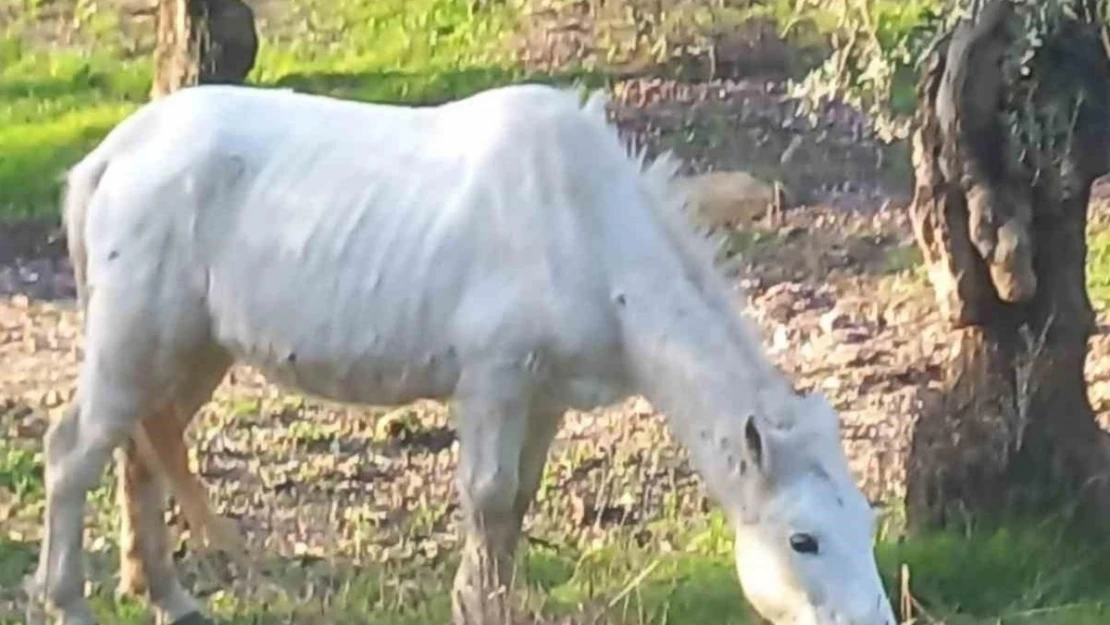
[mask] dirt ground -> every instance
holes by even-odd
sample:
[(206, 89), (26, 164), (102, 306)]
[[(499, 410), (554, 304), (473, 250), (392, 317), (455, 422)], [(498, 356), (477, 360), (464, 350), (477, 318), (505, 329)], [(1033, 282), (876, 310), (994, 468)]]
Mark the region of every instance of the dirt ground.
[[(772, 357), (805, 388), (822, 390), (844, 414), (844, 437), (858, 478), (875, 503), (896, 501), (902, 493), (903, 457), (923, 393), (938, 381), (947, 343), (917, 263), (907, 220), (905, 183), (893, 178), (853, 116), (835, 109), (816, 127), (795, 121), (779, 87), (762, 82), (731, 81), (691, 84), (637, 78), (617, 86), (617, 117), (629, 136), (654, 151), (671, 146), (691, 162), (691, 169), (746, 167), (770, 172), (786, 146), (797, 142), (790, 166), (778, 164), (796, 201), (777, 224), (763, 223), (732, 236), (738, 253), (726, 262), (738, 285), (743, 287)], [(442, 406), (429, 401), (393, 410), (352, 408), (300, 397), (268, 384), (249, 368), (236, 367), (190, 432), (196, 465), (223, 512), (239, 519), (250, 535), (278, 554), (307, 557), (344, 552), (357, 558), (438, 558), (454, 544), (454, 434)], [(704, 510), (710, 505), (660, 416), (643, 400), (635, 399), (609, 409), (569, 415), (553, 451), (545, 484), (529, 520), (536, 540), (595, 539), (615, 525), (644, 526), (648, 520)], [(0, 227), (0, 434), (37, 448), (49, 412), (61, 410), (70, 397), (82, 343), (73, 304), (73, 279), (54, 223)], [(1105, 418), (1110, 408), (1110, 339), (1105, 330), (1092, 342), (1092, 397)], [(38, 527), (28, 512), (26, 533), (33, 535)]]

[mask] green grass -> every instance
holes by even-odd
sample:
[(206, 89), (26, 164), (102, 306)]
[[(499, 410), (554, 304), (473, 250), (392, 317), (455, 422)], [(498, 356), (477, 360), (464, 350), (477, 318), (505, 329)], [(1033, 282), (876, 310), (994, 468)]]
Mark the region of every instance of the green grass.
[[(516, 3), (481, 3), (485, 8), (473, 10), (471, 0), (290, 0), (290, 15), (275, 28), (262, 30), (259, 56), (249, 81), (257, 85), (283, 87), (358, 99), (410, 103), (432, 103), (463, 96), (488, 87), (525, 79), (547, 81), (578, 79), (597, 85), (604, 75), (579, 67), (563, 75), (527, 74), (504, 41), (517, 22)], [(83, 35), (97, 44), (71, 50), (27, 42), (27, 27), (41, 11), (43, 2), (25, 0), (21, 17), (0, 34), (0, 219), (56, 216), (60, 175), (126, 115), (147, 100), (151, 70), (149, 55), (134, 56), (135, 42), (122, 37), (113, 9), (79, 3)], [(939, 0), (916, 0), (910, 3), (882, 0), (871, 4), (877, 34), (885, 47), (897, 48), (913, 32), (915, 20)], [(797, 21), (793, 1), (775, 0), (740, 12), (747, 16), (767, 14), (785, 27)], [(837, 16), (830, 9), (816, 7), (801, 16), (821, 33), (837, 28)], [(692, 17), (702, 20), (706, 18), (696, 9)], [(716, 17), (727, 19), (727, 11)]]
[(1110, 229), (1104, 224), (1096, 224), (1089, 227), (1088, 239), (1087, 283), (1089, 296), (1096, 310), (1105, 310), (1110, 304)]
[[(526, 78), (544, 80), (592, 79), (589, 75), (528, 76), (508, 54), (502, 39), (514, 16), (509, 8), (489, 8), (471, 13), (469, 0), (293, 0), (294, 9), (311, 25), (311, 33), (262, 32), (260, 52), (249, 82), (267, 87), (285, 87), (352, 98), (390, 102), (432, 103), (467, 95), (481, 89)], [(7, 36), (0, 32), (0, 219), (56, 215), (60, 175), (130, 112), (147, 100), (151, 73), (150, 58), (133, 58), (109, 39), (91, 51), (42, 49), (22, 44), (18, 23)]]
[[(1037, 527), (961, 533), (948, 532), (880, 543), (877, 549), (882, 577), (897, 606), (899, 602), (899, 571), (908, 568), (920, 622), (941, 622), (953, 625), (1093, 625), (1106, 623), (1110, 615), (1110, 540), (1076, 537), (1052, 523)], [(677, 526), (673, 520), (650, 527), (656, 536), (673, 536), (669, 553), (660, 549), (660, 541), (648, 541), (641, 547), (631, 536), (617, 532), (600, 549), (531, 547), (523, 559), (528, 583), (516, 595), (551, 621), (567, 616), (603, 614), (607, 623), (690, 625), (710, 622), (728, 625), (755, 623), (736, 583), (731, 556), (731, 538), (718, 514)], [(342, 561), (270, 560), (265, 567), (268, 583), (229, 588), (202, 576), (197, 585), (221, 623), (390, 623), (420, 625), (447, 622), (451, 610), (447, 592), (456, 560), (454, 552), (435, 564), (359, 564)], [(93, 606), (104, 621), (129, 625), (147, 622), (143, 606), (134, 600), (113, 598), (115, 549), (110, 545), (93, 554)], [(0, 537), (0, 587), (13, 589), (33, 565), (34, 549), (27, 543)], [(15, 624), (19, 616), (0, 613), (0, 624)]]
[[(900, 534), (896, 518), (888, 516), (877, 549), (880, 573), (896, 607), (901, 599), (900, 571), (908, 569), (918, 623), (960, 625), (1102, 625), (1110, 618), (1110, 536), (1075, 534), (1054, 522), (994, 529), (965, 529), (908, 537)], [(702, 516), (669, 515), (641, 526), (610, 529), (602, 542), (584, 540), (549, 525), (523, 553), (524, 580), (515, 597), (553, 623), (576, 615), (580, 622), (600, 614), (604, 623), (636, 625), (697, 625), (708, 622), (724, 625), (756, 625), (742, 595), (733, 570), (731, 533), (718, 511)], [(288, 623), (305, 624), (390, 623), (400, 625), (428, 625), (449, 622), (449, 589), (458, 549), (446, 543), (430, 557), (397, 556), (363, 563), (344, 558), (280, 557), (265, 551), (254, 581), (224, 577), (205, 560), (189, 555), (181, 568), (185, 580), (222, 623), (244, 625)], [(19, 502), (10, 523), (0, 522), (0, 625), (22, 624), (20, 583), (33, 569), (39, 543), (31, 531), (43, 509), (40, 459), (25, 445), (0, 444), (0, 505), (14, 494)], [(146, 608), (136, 599), (115, 597), (118, 552), (115, 537), (114, 479), (105, 479), (90, 496), (89, 571), (91, 603), (102, 622), (137, 625), (149, 622)]]
[(40, 495), (44, 489), (41, 459), (36, 457), (36, 453), (25, 446), (0, 440), (0, 489), (7, 490), (18, 499)]
[(56, 210), (59, 177), (65, 168), (78, 160), (101, 137), (140, 102), (148, 88), (149, 72), (135, 63), (120, 63), (108, 57), (82, 58), (78, 55), (20, 54), (12, 63), (0, 65), (0, 218), (32, 216)]
[[(389, 102), (432, 103), (467, 95), (487, 87), (525, 79), (547, 81), (578, 79), (597, 85), (604, 75), (578, 67), (563, 75), (527, 74), (504, 41), (517, 22), (516, 3), (482, 3), (484, 8), (473, 10), (471, 0), (290, 0), (289, 15), (272, 29), (263, 28), (259, 56), (249, 81), (257, 85), (284, 87), (351, 98)], [(79, 3), (80, 34), (97, 43), (71, 49), (32, 43), (26, 32), (45, 4), (36, 0), (24, 0), (22, 14), (0, 34), (0, 219), (56, 216), (60, 175), (125, 116), (147, 100), (151, 70), (149, 55), (135, 56), (136, 43), (123, 36), (113, 9)], [(897, 49), (914, 30), (916, 20), (940, 0), (882, 1), (870, 3), (877, 35), (883, 46)], [(837, 27), (838, 13), (818, 5), (797, 16), (794, 1), (775, 0), (738, 12), (744, 16), (767, 15), (786, 27), (801, 18), (823, 34)], [(700, 22), (708, 17), (695, 7), (691, 19)], [(726, 21), (731, 13), (716, 11), (715, 18)]]
[[(899, 534), (896, 522), (889, 518), (877, 547), (880, 573), (896, 607), (901, 600), (901, 570), (908, 569), (918, 622), (956, 625), (1103, 625), (1110, 616), (1110, 537), (1075, 534), (1053, 522), (996, 529), (965, 529), (907, 537)], [(602, 543), (580, 540), (551, 528), (523, 552), (524, 580), (515, 597), (553, 622), (568, 616), (603, 616), (605, 623), (640, 625), (756, 624), (738, 586), (733, 567), (731, 534), (718, 511), (686, 519), (671, 516), (637, 527), (610, 530)], [(456, 547), (444, 545), (440, 554), (429, 558), (397, 557), (375, 562), (354, 562), (341, 558), (282, 558), (265, 553), (258, 570), (263, 581), (229, 583), (200, 559), (189, 555), (182, 570), (187, 583), (203, 598), (222, 624), (386, 623), (421, 625), (448, 622), (450, 610), (448, 590), (457, 560)], [(148, 622), (145, 607), (136, 599), (115, 597), (117, 550), (115, 542), (114, 481), (106, 478), (91, 496), (89, 557), (91, 601), (102, 622), (136, 625)], [(33, 568), (38, 546), (35, 539), (0, 523), (0, 625), (22, 623), (19, 583)], [(41, 515), (42, 482), (37, 458), (23, 447), (0, 445), (0, 501), (15, 492), (21, 509)]]

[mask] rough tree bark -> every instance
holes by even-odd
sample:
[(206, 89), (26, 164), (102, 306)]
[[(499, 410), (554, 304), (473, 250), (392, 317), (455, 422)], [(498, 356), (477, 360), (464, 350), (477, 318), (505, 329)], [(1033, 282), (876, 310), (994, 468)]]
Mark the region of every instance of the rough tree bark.
[(1084, 370), (1088, 338), (1096, 324), (1086, 289), (1086, 217), (1091, 184), (1110, 167), (1110, 69), (1102, 0), (989, 0), (939, 38), (928, 55), (918, 87), (919, 104), (912, 144), (916, 187), (911, 209), (917, 243), (923, 253), (940, 310), (950, 324), (953, 344), (944, 390), (915, 426), (907, 473), (907, 511), (912, 528), (944, 525), (956, 510), (976, 518), (997, 518), (1000, 513), (1025, 514), (1074, 506), (1110, 519), (1110, 445), (1096, 421), (1086, 393)]
[(258, 41), (252, 9), (241, 0), (159, 0), (156, 24), (156, 45), (154, 63), (154, 78), (151, 93), (151, 98), (158, 98), (180, 88), (199, 84), (242, 83), (254, 65), (258, 47)]

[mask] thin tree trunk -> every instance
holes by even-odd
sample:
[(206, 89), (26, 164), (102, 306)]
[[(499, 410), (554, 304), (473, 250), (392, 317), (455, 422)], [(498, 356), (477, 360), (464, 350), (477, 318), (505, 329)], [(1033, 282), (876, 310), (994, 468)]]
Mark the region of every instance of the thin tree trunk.
[[(907, 474), (907, 513), (912, 527), (944, 525), (956, 511), (978, 518), (1054, 510), (1073, 505), (1110, 519), (1110, 447), (1087, 398), (1084, 367), (1094, 316), (1086, 291), (1086, 219), (1091, 183), (1110, 167), (1110, 65), (1098, 1), (1046, 0), (1041, 8), (993, 0), (936, 42), (919, 85), (919, 107), (913, 139), (916, 192), (911, 208), (918, 245), (922, 249), (939, 306), (953, 329), (953, 346), (945, 388), (915, 426)], [(1032, 12), (1044, 9), (1059, 19), (1040, 22)], [(1029, 47), (1032, 34), (1044, 39), (1040, 47)], [(1022, 50), (1034, 50), (1022, 71)]]
[(253, 67), (257, 53), (258, 41), (252, 9), (241, 0), (159, 0), (156, 27), (155, 69), (151, 97), (157, 98), (180, 88), (200, 84), (229, 83), (242, 83)]

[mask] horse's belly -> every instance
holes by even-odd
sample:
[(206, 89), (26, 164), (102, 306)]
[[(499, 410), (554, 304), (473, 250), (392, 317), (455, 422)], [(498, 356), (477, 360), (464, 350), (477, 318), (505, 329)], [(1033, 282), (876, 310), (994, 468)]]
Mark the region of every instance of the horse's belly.
[(419, 355), (363, 353), (326, 353), (309, 348), (299, 352), (290, 352), (284, 357), (277, 355), (264, 356), (259, 351), (232, 347), (232, 352), (240, 360), (255, 368), (272, 383), (308, 394), (340, 402), (374, 405), (392, 405), (408, 403), (423, 398), (439, 399), (450, 395), (457, 381), (459, 366), (450, 350), (439, 354), (429, 351)]
[[(440, 314), (416, 315), (423, 307), (389, 297), (353, 296), (351, 292), (327, 287), (328, 280), (298, 281), (297, 288), (273, 288), (264, 280), (258, 280), (254, 289), (211, 289), (209, 294), (216, 341), (230, 351), (238, 360), (250, 364), (274, 383), (338, 401), (369, 404), (399, 404), (422, 398), (439, 398), (450, 394), (459, 375), (456, 351), (441, 329), (447, 325)], [(295, 275), (295, 270), (274, 275)]]
[(237, 359), (254, 367), (272, 382), (282, 386), (336, 401), (376, 405), (402, 404), (424, 398), (435, 399), (444, 398), (452, 394), (459, 376), (460, 366), (454, 349), (449, 346), (417, 345), (398, 340), (386, 341), (379, 345), (372, 345), (362, 337), (353, 334), (344, 346), (328, 340), (289, 342), (275, 340), (259, 342), (229, 340), (225, 337), (221, 342)]

